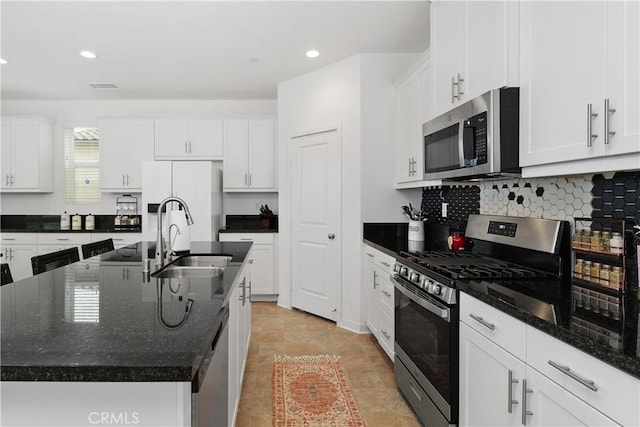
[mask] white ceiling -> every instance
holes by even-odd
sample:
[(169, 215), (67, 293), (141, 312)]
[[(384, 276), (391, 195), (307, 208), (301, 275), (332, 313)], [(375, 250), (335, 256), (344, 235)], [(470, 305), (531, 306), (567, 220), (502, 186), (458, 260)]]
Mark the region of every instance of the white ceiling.
[[(277, 83), (361, 52), (423, 52), (428, 46), (428, 3), (424, 1), (196, 1), (0, 1), (1, 22), (1, 57), (10, 62), (1, 66), (1, 99), (276, 99)], [(89, 83), (112, 83), (120, 87), (119, 91), (95, 91)], [(93, 50), (99, 58), (91, 61), (79, 56), (81, 50)], [(308, 49), (319, 49), (321, 56), (313, 60), (304, 57)]]

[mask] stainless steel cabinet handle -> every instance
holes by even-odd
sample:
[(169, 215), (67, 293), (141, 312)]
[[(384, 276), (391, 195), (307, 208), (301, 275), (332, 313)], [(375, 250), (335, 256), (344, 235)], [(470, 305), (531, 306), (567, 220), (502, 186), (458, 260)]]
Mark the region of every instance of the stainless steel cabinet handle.
[(329, 239), (331, 240), (335, 239), (335, 234), (333, 233), (329, 233), (328, 236)]
[(452, 75), (451, 80), (451, 103), (454, 103), (455, 98), (456, 100), (455, 91), (455, 87), (457, 84), (455, 81), (455, 79)]
[(10, 184), (13, 186), (15, 183), (15, 176), (12, 174), (10, 174)]
[(2, 240), (9, 241), (14, 241), (17, 239), (13, 238), (2, 238)]
[(373, 258), (374, 256), (374, 255), (370, 253), (366, 253), (367, 255), (368, 256)]
[(598, 114), (592, 112), (592, 104), (590, 103), (588, 104), (587, 105), (587, 114), (588, 118), (587, 125), (587, 147), (591, 147), (592, 145), (592, 140), (598, 137), (598, 135), (592, 133), (592, 120), (598, 116)]
[(188, 149), (187, 147), (188, 143), (186, 140), (184, 143), (184, 150), (185, 154), (188, 154)]
[(122, 174), (122, 185), (124, 188), (125, 184), (125, 176), (126, 175)]
[(378, 285), (377, 280), (376, 281), (377, 277), (377, 272), (373, 271), (373, 288), (376, 289)]
[(493, 330), (495, 329), (495, 325), (486, 321), (480, 316), (475, 315), (473, 314), (469, 314), (469, 316), (475, 320), (480, 323), (484, 326), (491, 330)]
[(548, 364), (552, 366), (591, 390), (597, 393), (598, 389), (595, 385), (595, 382), (584, 378), (571, 371), (570, 367), (560, 364), (551, 360), (548, 360)]
[(245, 241), (252, 241), (252, 238), (240, 238), (240, 240)]
[(388, 263), (383, 261), (381, 261), (382, 262), (380, 263), (386, 267), (390, 267), (392, 266)]
[(251, 186), (252, 176), (251, 172), (250, 174), (249, 172), (249, 186)]
[(71, 239), (67, 238), (56, 238), (57, 241), (68, 241)]
[(391, 337), (386, 331), (382, 330), (381, 331), (381, 332), (386, 339), (389, 340)]
[(391, 297), (392, 294), (386, 291), (382, 291), (383, 294), (388, 297)]
[(5, 184), (8, 186), (9, 184), (9, 174), (6, 174)]
[(460, 100), (462, 95), (464, 95), (464, 92), (462, 92), (461, 87), (461, 82), (462, 82), (466, 81), (461, 77), (460, 73), (457, 73), (457, 88), (458, 90), (457, 99)]
[(129, 174), (126, 174), (126, 183), (128, 187), (130, 185), (130, 181)]
[(10, 254), (10, 260), (12, 260), (12, 262), (14, 258), (13, 255), (13, 248), (9, 248)]
[(519, 380), (513, 378), (513, 371), (509, 369), (508, 374), (508, 413), (512, 414), (512, 408), (514, 404), (518, 404), (519, 402), (517, 400), (513, 399), (513, 384), (518, 384)]
[(411, 176), (411, 158), (408, 158), (408, 176)]
[(244, 277), (242, 283), (242, 306), (246, 305), (245, 304), (246, 296), (246, 277)]
[(191, 154), (192, 152), (192, 142), (190, 141), (188, 141), (188, 153)]
[(527, 383), (526, 379), (523, 379), (522, 402), (523, 400), (522, 413), (522, 424), (526, 426), (526, 417), (534, 414), (533, 413), (533, 412), (527, 410), (527, 394), (529, 394), (533, 393), (533, 390), (527, 388)]
[(249, 281), (248, 292), (248, 298), (249, 302), (253, 301), (251, 299), (251, 288), (252, 283), (253, 282)]
[(616, 109), (610, 108), (610, 102), (609, 98), (605, 98), (604, 103), (604, 144), (607, 145), (610, 141), (610, 137), (616, 134), (616, 132), (610, 130), (610, 114), (616, 113)]

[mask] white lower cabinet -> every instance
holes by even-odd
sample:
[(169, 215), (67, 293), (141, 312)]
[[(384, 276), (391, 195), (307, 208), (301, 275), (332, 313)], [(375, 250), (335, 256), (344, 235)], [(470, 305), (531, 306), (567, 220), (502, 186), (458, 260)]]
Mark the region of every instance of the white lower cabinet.
[(37, 255), (37, 233), (2, 233), (0, 240), (1, 242), (0, 258), (2, 263), (8, 263), (11, 274), (14, 281), (20, 280), (32, 276), (31, 258)]
[(219, 233), (219, 241), (224, 242), (238, 241), (253, 242), (249, 260), (251, 268), (250, 281), (250, 293), (252, 297), (258, 295), (277, 295), (279, 292), (277, 285), (276, 262), (274, 255), (276, 241), (274, 233)]
[(237, 275), (235, 287), (230, 296), (229, 301), (229, 345), (228, 414), (229, 425), (232, 426), (236, 424), (238, 410), (249, 346), (251, 331), (251, 303), (248, 292), (249, 280), (247, 276), (249, 264), (245, 264), (244, 269)]
[(91, 233), (91, 242), (95, 242), (100, 241), (111, 238), (113, 242), (115, 250), (122, 247), (142, 241), (142, 233), (138, 232), (133, 232), (131, 233)]
[(367, 304), (367, 318), (366, 322), (368, 327), (390, 359), (394, 360), (394, 286), (390, 279), (394, 261), (392, 257), (385, 254), (365, 244), (363, 256), (365, 267), (365, 284)]
[[(639, 425), (640, 381), (554, 338), (535, 328), (529, 326), (462, 292), (460, 296), (461, 319), (460, 324), (460, 426), (490, 425), (495, 426), (570, 426)], [(516, 329), (522, 332), (517, 334), (499, 334)], [(527, 353), (521, 352), (524, 343)]]

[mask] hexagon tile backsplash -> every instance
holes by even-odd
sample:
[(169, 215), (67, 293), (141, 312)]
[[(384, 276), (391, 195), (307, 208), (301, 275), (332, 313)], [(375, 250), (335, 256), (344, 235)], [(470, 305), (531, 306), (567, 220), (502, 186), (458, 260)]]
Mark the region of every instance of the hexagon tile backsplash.
[(590, 217), (592, 209), (591, 205), (592, 197), (591, 191), (593, 187), (591, 175), (576, 175), (574, 176), (530, 179), (516, 178), (489, 181), (478, 183), (480, 190), (480, 213), (487, 214), (533, 217), (565, 220), (572, 221), (576, 217)]

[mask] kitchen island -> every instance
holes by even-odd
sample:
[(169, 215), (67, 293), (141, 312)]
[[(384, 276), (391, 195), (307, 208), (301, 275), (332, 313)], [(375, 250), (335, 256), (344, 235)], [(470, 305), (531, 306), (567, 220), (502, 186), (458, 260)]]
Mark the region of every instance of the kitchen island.
[[(2, 425), (37, 425), (46, 426), (106, 425), (192, 426), (192, 392), (199, 391), (214, 340), (233, 303), (230, 295), (235, 295), (252, 243), (192, 242), (191, 254), (228, 254), (232, 257), (222, 275), (216, 277), (181, 279), (156, 279), (143, 272), (143, 259), (153, 258), (155, 243), (142, 242), (1, 287), (1, 357)], [(227, 396), (227, 381), (222, 381), (220, 393)]]

